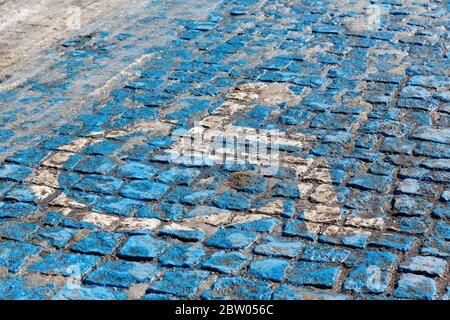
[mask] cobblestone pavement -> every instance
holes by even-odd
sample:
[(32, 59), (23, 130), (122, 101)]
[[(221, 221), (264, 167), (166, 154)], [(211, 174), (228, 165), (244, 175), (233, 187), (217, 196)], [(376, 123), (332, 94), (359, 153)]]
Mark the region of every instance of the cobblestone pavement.
[[(122, 4), (121, 10), (131, 10), (136, 6), (135, 1), (127, 1), (126, 7), (122, 0), (111, 0), (107, 1), (89, 0), (36, 0), (32, 2), (25, 0), (0, 0), (0, 70), (16, 64), (28, 57), (32, 57), (26, 64), (28, 77), (36, 66), (33, 55), (40, 50), (44, 49), (57, 40), (64, 39), (68, 33), (81, 27), (88, 28), (90, 24), (111, 24), (114, 20), (109, 18), (98, 20), (93, 18), (100, 16), (105, 17), (111, 11), (117, 12), (116, 7)], [(18, 75), (12, 70), (4, 76), (0, 75), (0, 83), (6, 79), (14, 78)]]
[(34, 57), (34, 61), (52, 62), (20, 84), (0, 91), (0, 298), (10, 299), (449, 299), (450, 292), (448, 261), (450, 253), (450, 174), (450, 95), (449, 6), (446, 1), (374, 1), (192, 0), (165, 1), (142, 1), (135, 11), (114, 18), (114, 23), (98, 24), (98, 30), (79, 29), (79, 34)]

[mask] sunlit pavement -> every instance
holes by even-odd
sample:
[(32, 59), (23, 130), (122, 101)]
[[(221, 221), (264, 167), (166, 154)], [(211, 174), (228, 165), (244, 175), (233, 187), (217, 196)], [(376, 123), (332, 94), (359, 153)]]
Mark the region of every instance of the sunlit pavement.
[(142, 1), (128, 14), (98, 17), (97, 29), (85, 28), (34, 57), (34, 72), (22, 74), (21, 82), (0, 81), (0, 299), (449, 299), (450, 213), (450, 95), (449, 6), (446, 1), (362, 1), (202, 0)]

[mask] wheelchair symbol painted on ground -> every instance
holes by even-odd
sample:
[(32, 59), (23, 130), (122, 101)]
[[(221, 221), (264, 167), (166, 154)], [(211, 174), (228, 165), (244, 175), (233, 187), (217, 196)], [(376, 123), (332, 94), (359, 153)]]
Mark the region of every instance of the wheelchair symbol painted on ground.
[[(108, 202), (119, 189), (133, 182), (139, 187), (139, 181), (153, 181), (155, 176), (145, 180), (145, 169), (142, 173), (144, 180), (122, 180), (116, 176), (106, 176), (106, 180), (94, 179), (89, 183), (88, 179), (99, 178), (100, 173), (88, 172), (80, 173), (88, 193), (81, 192), (80, 183), (75, 181), (80, 174), (67, 169), (80, 157), (84, 150), (101, 142), (118, 140), (127, 142), (110, 156), (109, 161), (118, 162), (117, 167), (125, 163), (119, 154), (142, 143), (143, 138), (170, 138), (171, 144), (142, 157), (147, 161), (151, 159), (164, 165), (167, 170), (175, 167), (181, 170), (194, 170), (209, 172), (189, 183), (190, 189), (213, 181), (218, 167), (224, 165), (239, 166), (246, 169), (237, 171), (239, 175), (255, 175), (272, 178), (282, 169), (291, 170), (297, 178), (295, 182), (302, 194), (310, 193), (310, 200), (306, 201), (300, 197), (291, 200), (294, 204), (294, 209), (302, 214), (307, 226), (315, 230), (320, 222), (338, 222), (341, 212), (330, 169), (326, 159), (321, 157), (314, 158), (297, 156), (306, 152), (317, 141), (317, 137), (297, 133), (283, 132), (271, 129), (256, 129), (235, 124), (240, 117), (259, 105), (274, 107), (274, 113), (279, 112), (277, 106), (298, 98), (288, 88), (280, 84), (267, 84), (257, 83), (241, 85), (229, 91), (225, 102), (219, 107), (187, 130), (174, 130), (174, 124), (169, 121), (143, 121), (117, 131), (97, 132), (88, 137), (82, 137), (61, 146), (47, 157), (29, 180), (37, 197), (42, 200), (55, 190), (64, 190), (59, 195), (53, 196), (49, 204), (53, 207), (60, 208), (62, 213), (82, 221), (91, 223), (102, 229), (110, 231), (128, 230), (132, 231), (162, 228), (173, 230), (201, 230), (209, 233), (221, 227), (278, 216), (285, 210), (285, 198), (275, 196), (268, 201), (260, 201), (260, 205), (253, 205), (246, 210), (233, 210), (214, 207), (210, 204), (210, 200), (190, 206), (190, 210), (197, 210), (195, 215), (183, 215), (174, 219), (163, 219), (156, 217), (145, 217), (132, 214), (113, 214), (103, 211), (100, 206), (92, 206), (91, 201), (99, 201)], [(160, 197), (139, 197), (147, 191), (142, 184), (139, 195), (123, 201), (157, 205), (164, 196), (172, 190), (163, 190)], [(218, 185), (213, 191), (218, 195), (226, 190), (226, 186)], [(155, 181), (158, 187), (161, 181)], [(90, 199), (90, 194), (95, 200)]]

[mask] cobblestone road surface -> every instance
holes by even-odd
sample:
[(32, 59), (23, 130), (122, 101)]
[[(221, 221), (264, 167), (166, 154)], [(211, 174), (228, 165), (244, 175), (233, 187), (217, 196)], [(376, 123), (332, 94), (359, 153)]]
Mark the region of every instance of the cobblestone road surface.
[(0, 97), (0, 299), (449, 299), (450, 213), (450, 95), (449, 6), (446, 1), (370, 1), (196, 0), (162, 1), (142, 1), (127, 14), (98, 16), (97, 23), (32, 58), (38, 70), (32, 74), (24, 61), (12, 67), (27, 78), (23, 82), (12, 84), (4, 77)]

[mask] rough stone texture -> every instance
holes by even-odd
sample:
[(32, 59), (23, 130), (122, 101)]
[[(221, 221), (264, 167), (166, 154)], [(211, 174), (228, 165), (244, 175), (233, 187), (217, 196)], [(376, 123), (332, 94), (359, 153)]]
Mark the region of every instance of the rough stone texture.
[[(97, 20), (73, 32), (70, 38), (55, 30), (63, 39), (37, 55), (27, 52), (40, 67), (30, 74), (31, 63), (17, 62), (11, 67), (30, 81), (15, 86), (0, 72), (0, 299), (287, 299), (448, 299), (450, 245), (449, 186), (450, 180), (448, 6), (446, 1), (356, 1), (349, 10), (349, 1), (324, 2), (267, 0), (195, 0), (169, 1), (157, 0), (146, 6), (146, 1), (133, 1), (128, 10), (113, 10), (121, 1), (109, 1), (108, 6), (88, 13)], [(10, 35), (10, 26), (0, 25), (0, 43)], [(4, 50), (23, 50), (32, 43), (4, 46)], [(0, 3), (0, 19), (11, 2)]]

